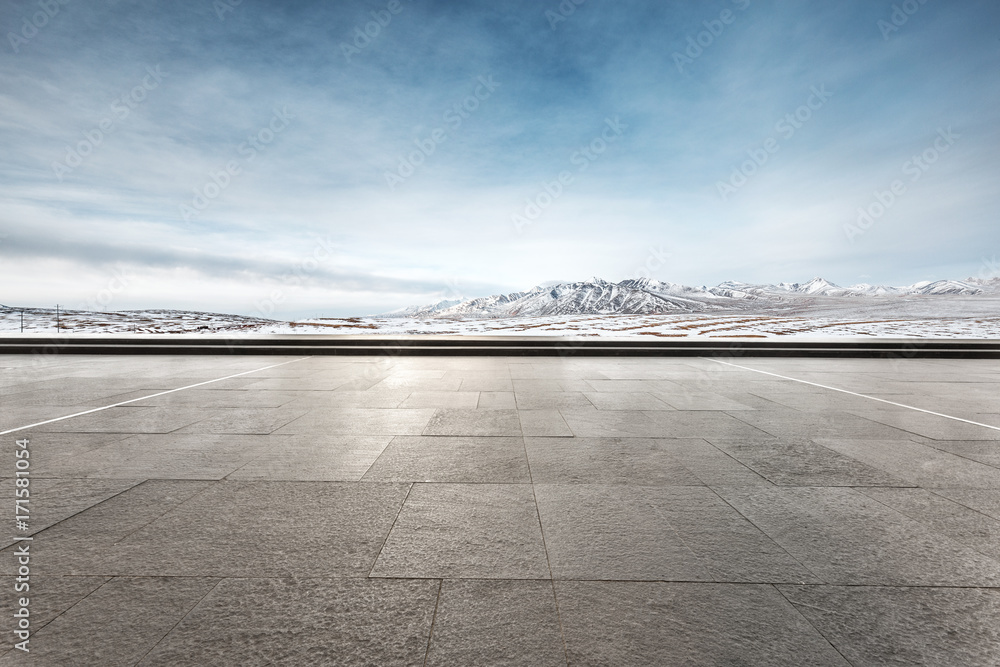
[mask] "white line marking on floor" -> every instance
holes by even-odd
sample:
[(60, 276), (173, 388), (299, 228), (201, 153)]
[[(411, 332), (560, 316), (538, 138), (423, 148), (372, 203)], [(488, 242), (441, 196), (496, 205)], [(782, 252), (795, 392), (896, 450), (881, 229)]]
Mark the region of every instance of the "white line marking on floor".
[(700, 357), (703, 359), (738, 368), (805, 384), (814, 386), (868, 399), (929, 414), (998, 431), (1000, 431), (1000, 427), (989, 425), (920, 408), (882, 399), (875, 397), (821, 384), (789, 377), (774, 373), (706, 357)]
[(93, 413), (139, 401), (148, 399), (179, 391), (209, 384), (289, 364), (306, 359), (311, 357), (305, 357), (231, 375), (186, 386), (164, 391), (102, 407), (95, 408), (77, 413), (7, 430), (0, 431), (0, 435), (4, 435), (84, 415)]

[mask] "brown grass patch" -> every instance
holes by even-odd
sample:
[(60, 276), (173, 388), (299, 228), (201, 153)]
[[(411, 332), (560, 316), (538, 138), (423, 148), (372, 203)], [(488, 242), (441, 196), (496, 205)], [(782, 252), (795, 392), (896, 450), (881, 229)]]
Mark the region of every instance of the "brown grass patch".
[(769, 338), (766, 335), (754, 334), (734, 335), (725, 335), (707, 336), (710, 338)]
[[(298, 326), (302, 326), (306, 327), (313, 326), (332, 328), (365, 329), (378, 329), (378, 325), (370, 324), (353, 323), (349, 324), (332, 324), (320, 322), (298, 323), (300, 322), (289, 322), (290, 326), (294, 327)], [(340, 319), (338, 318), (319, 318), (322, 319)]]

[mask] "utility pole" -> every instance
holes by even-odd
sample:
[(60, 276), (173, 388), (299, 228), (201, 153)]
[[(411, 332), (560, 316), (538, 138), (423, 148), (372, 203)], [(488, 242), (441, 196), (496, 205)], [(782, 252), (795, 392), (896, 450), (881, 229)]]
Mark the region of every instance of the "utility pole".
[(20, 311), (20, 332), (24, 333), (23, 332), (23, 320), (24, 310), (23, 307)]
[(57, 311), (57, 333), (60, 329), (60, 325), (59, 310), (59, 305), (58, 303), (56, 307)]

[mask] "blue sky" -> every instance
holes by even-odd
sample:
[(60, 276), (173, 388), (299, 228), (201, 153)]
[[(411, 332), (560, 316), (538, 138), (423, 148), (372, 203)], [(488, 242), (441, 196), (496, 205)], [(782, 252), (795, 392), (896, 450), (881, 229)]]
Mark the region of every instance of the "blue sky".
[(700, 286), (732, 279), (753, 282), (802, 281), (818, 275), (841, 284), (900, 283), (981, 275), (1000, 247), (1000, 122), (1000, 5), (993, 0), (881, 2), (536, 0), (528, 1), (385, 0), (330, 2), (199, 0), (185, 3), (0, 1), (0, 304), (195, 309), (283, 317), (361, 315), (432, 301), (523, 289), (548, 281), (641, 276)]

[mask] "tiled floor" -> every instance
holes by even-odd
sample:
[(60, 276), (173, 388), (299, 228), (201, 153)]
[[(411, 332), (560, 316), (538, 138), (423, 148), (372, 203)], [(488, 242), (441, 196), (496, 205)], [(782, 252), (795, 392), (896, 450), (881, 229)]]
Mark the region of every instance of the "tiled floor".
[[(751, 665), (1000, 665), (1000, 431), (967, 422), (1000, 425), (1000, 361), (741, 359), (737, 368), (706, 359), (392, 357), (50, 357), (0, 356), (1, 431), (183, 387), (197, 386), (3, 435), (0, 487), (10, 514), (0, 562), (0, 664), (73, 665)], [(30, 537), (30, 655), (13, 648), (17, 536)], [(30, 438), (30, 530), (15, 530), (15, 439)], [(966, 419), (959, 421), (750, 370), (762, 370)]]

